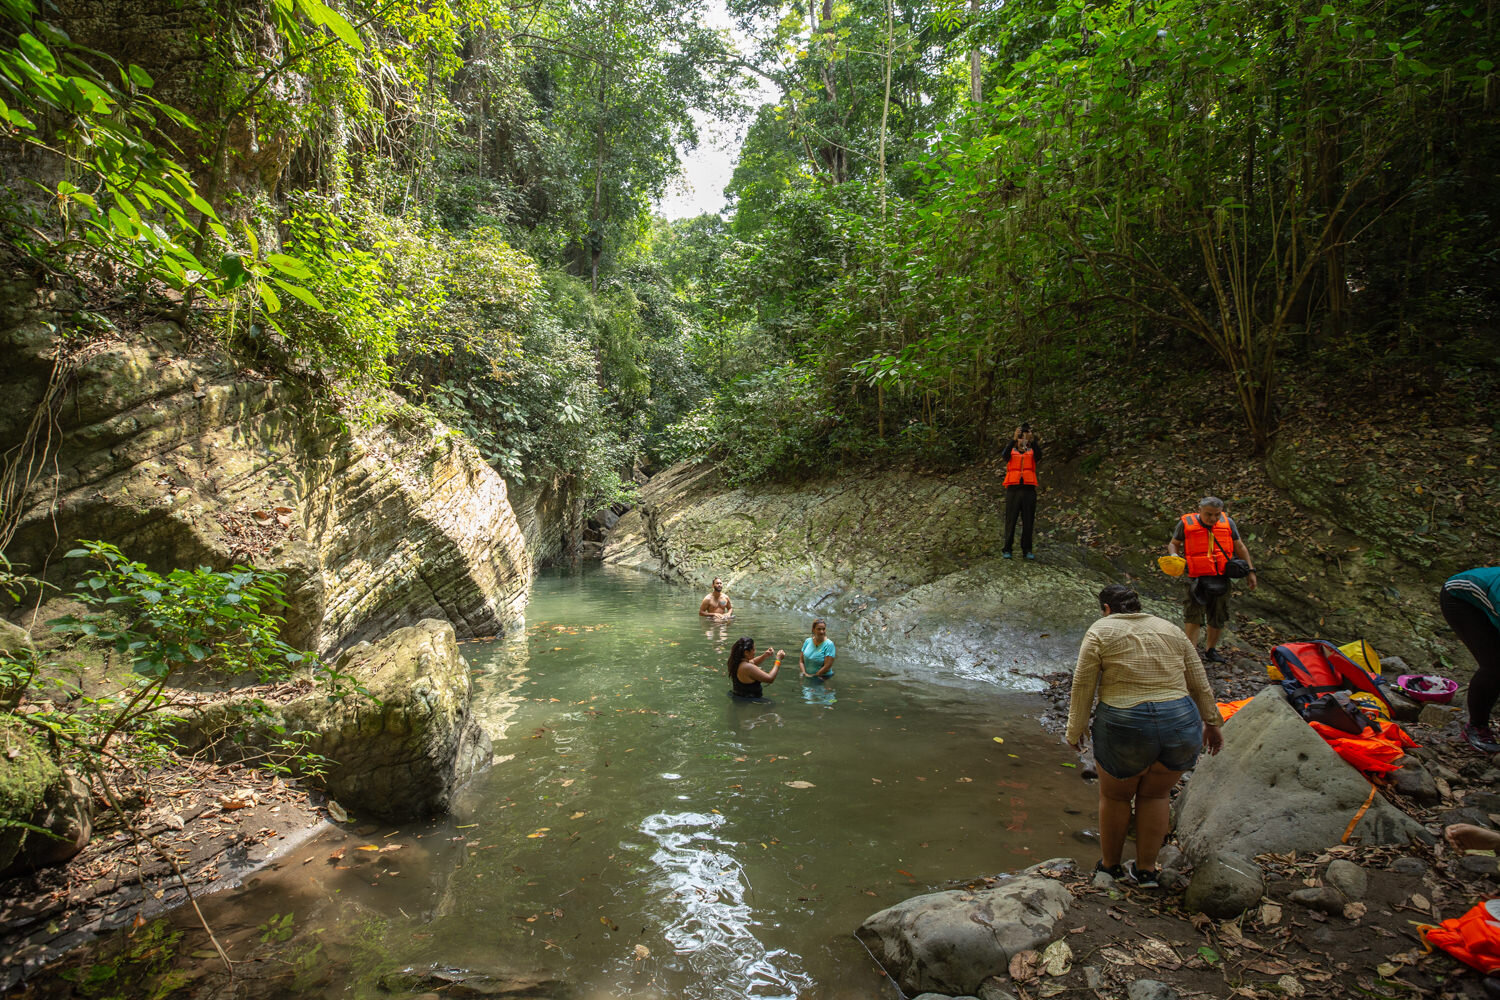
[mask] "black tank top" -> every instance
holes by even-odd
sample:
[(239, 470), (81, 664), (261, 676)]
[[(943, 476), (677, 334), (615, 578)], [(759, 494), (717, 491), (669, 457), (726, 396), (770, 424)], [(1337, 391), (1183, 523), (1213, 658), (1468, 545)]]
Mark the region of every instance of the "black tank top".
[(737, 697), (752, 698), (763, 698), (762, 683), (758, 681), (747, 683), (740, 680), (738, 676), (738, 666), (731, 675), (732, 687), (732, 694)]

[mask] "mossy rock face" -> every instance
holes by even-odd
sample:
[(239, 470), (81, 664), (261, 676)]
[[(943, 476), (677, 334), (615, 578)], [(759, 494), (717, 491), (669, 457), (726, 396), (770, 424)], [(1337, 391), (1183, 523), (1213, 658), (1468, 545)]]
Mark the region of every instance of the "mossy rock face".
[(80, 781), (64, 772), (27, 726), (13, 719), (0, 720), (0, 877), (9, 877), (68, 860), (86, 845), (91, 834), (87, 789)]
[(446, 812), (455, 789), (491, 758), (490, 741), (471, 713), (472, 683), (467, 662), (459, 653), (453, 627), (446, 622), (426, 620), (374, 642), (357, 645), (340, 657), (340, 670), (355, 676), (375, 700), (354, 695), (333, 702), (317, 691), (287, 706), (283, 713), (289, 731), (307, 730), (316, 734), (310, 748), (335, 762), (325, 779), (328, 790), (347, 808), (393, 820)]
[(352, 693), (336, 700), (320, 689), (276, 709), (257, 709), (244, 698), (215, 704), (181, 725), (175, 734), (189, 752), (209, 747), (219, 759), (249, 758), (266, 751), (283, 735), (306, 733), (306, 749), (333, 762), (325, 775), (315, 780), (351, 812), (397, 821), (445, 813), (457, 788), (491, 759), (490, 741), (471, 712), (472, 683), (467, 663), (458, 651), (454, 630), (446, 621), (426, 620), (372, 643), (361, 643), (340, 656), (338, 667), (369, 692), (370, 698)]

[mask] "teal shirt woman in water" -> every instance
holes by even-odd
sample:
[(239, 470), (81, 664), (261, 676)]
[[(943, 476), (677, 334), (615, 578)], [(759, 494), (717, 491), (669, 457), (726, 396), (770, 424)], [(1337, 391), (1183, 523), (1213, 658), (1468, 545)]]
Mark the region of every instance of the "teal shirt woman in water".
[(836, 652), (834, 643), (827, 638), (827, 627), (825, 619), (819, 618), (812, 621), (812, 635), (804, 641), (799, 656), (799, 671), (802, 677), (821, 680), (831, 678), (834, 674), (833, 668)]

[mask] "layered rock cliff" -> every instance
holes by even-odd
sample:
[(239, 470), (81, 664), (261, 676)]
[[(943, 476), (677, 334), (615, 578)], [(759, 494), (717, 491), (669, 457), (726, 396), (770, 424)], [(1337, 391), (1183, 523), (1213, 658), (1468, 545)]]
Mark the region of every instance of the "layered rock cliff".
[(979, 472), (950, 476), (927, 476), (876, 470), (813, 483), (738, 489), (725, 488), (710, 466), (682, 464), (658, 474), (643, 488), (638, 505), (618, 521), (609, 536), (603, 560), (705, 587), (718, 575), (732, 595), (803, 607), (810, 613), (836, 612), (852, 623), (847, 634), (863, 645), (942, 664), (961, 675), (1003, 677), (1014, 687), (1038, 687), (1034, 674), (1072, 666), (1077, 635), (1097, 613), (1095, 597), (1112, 570), (1109, 562), (1085, 547), (1049, 550), (1046, 565), (1002, 559), (1003, 498), (995, 481)]
[[(1128, 582), (1141, 593), (1146, 611), (1181, 621), (1182, 585), (1155, 567), (1176, 518), (1201, 488), (1175, 481), (1191, 478), (1165, 446), (1136, 449), (1125, 461), (1094, 464), (1086, 476), (1069, 461), (1048, 466), (1041, 493), (1036, 562), (1002, 559), (1004, 493), (1000, 471), (982, 464), (949, 473), (920, 474), (897, 469), (869, 470), (798, 483), (730, 488), (709, 465), (680, 464), (658, 474), (642, 489), (638, 506), (613, 526), (603, 559), (706, 588), (713, 576), (722, 576), (730, 593), (842, 616), (847, 636), (973, 675), (1003, 676), (1018, 686), (1032, 686), (1028, 674), (1072, 668), (1078, 637), (1097, 614), (1096, 596), (1105, 583)], [(1325, 489), (1307, 475), (1285, 490), (1268, 480), (1295, 460), (1278, 454), (1267, 469), (1246, 458), (1223, 481), (1260, 572), (1257, 592), (1238, 587), (1231, 641), (1264, 656), (1267, 636), (1250, 634), (1270, 622), (1279, 635), (1368, 641), (1383, 655), (1400, 655), (1413, 665), (1461, 674), (1469, 661), (1443, 627), (1432, 595), (1445, 575), (1486, 550), (1488, 529), (1464, 540), (1448, 522), (1434, 520), (1451, 541), (1446, 547), (1396, 539), (1397, 512), (1416, 525), (1412, 512), (1392, 505), (1389, 485), (1377, 477), (1361, 489), (1352, 468), (1366, 459), (1357, 449), (1324, 460)], [(1304, 450), (1328, 447), (1311, 426), (1286, 436)], [(1352, 520), (1339, 511), (1367, 509), (1396, 512)], [(1410, 561), (1390, 557), (1411, 548)]]
[[(503, 481), (464, 438), (442, 425), (401, 411), (377, 426), (357, 430), (296, 388), (234, 366), (213, 350), (193, 343), (172, 323), (155, 323), (127, 334), (78, 333), (79, 317), (65, 299), (41, 303), (28, 285), (0, 287), (0, 351), (9, 361), (0, 377), (0, 445), (14, 474), (6, 500), (7, 557), (66, 589), (77, 575), (60, 557), (81, 537), (104, 539), (155, 568), (243, 563), (288, 574), (287, 641), (325, 652), (429, 617), (449, 621), (461, 637), (494, 635), (522, 617), (533, 569)], [(67, 360), (55, 360), (60, 342)]]

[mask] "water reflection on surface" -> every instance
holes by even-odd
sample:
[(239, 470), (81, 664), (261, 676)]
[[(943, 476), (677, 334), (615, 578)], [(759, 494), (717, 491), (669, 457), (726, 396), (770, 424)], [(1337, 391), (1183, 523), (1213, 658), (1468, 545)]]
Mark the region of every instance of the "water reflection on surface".
[(660, 845), (650, 858), (661, 874), (653, 883), (660, 906), (654, 914), (664, 927), (663, 936), (680, 960), (676, 967), (690, 974), (687, 996), (728, 1000), (736, 997), (793, 998), (813, 983), (800, 969), (797, 955), (768, 949), (754, 933), (755, 918), (749, 897), (748, 875), (731, 850), (736, 845), (722, 841), (715, 832), (724, 824), (723, 816), (694, 812), (652, 814), (642, 822), (641, 831)]
[[(796, 648), (811, 617), (738, 600), (735, 621), (706, 625), (696, 615), (698, 595), (634, 573), (601, 569), (574, 576), (545, 575), (538, 581), (525, 635), (462, 648), (479, 674), (476, 713), (495, 739), (496, 765), (469, 785), (445, 821), (396, 829), (358, 823), (307, 849), (260, 878), (260, 886), (214, 903), (245, 927), (294, 907), (302, 930), (319, 932), (329, 979), (352, 996), (382, 995), (375, 983), (390, 969), (438, 964), (490, 971), (535, 970), (566, 979), (578, 996), (841, 999), (897, 996), (851, 935), (864, 918), (883, 907), (958, 880), (1010, 870), (1053, 856), (1087, 852), (1075, 838), (1094, 823), (1094, 792), (1076, 774), (1074, 757), (1027, 716), (1036, 702), (985, 683), (937, 685), (913, 678), (929, 668), (886, 658), (843, 641), (843, 622), (828, 622), (839, 649), (838, 680), (824, 685), (799, 680), (794, 655), (763, 705), (728, 698), (727, 650), (739, 636), (754, 636), (759, 647)], [(398, 851), (358, 850), (396, 843)]]

